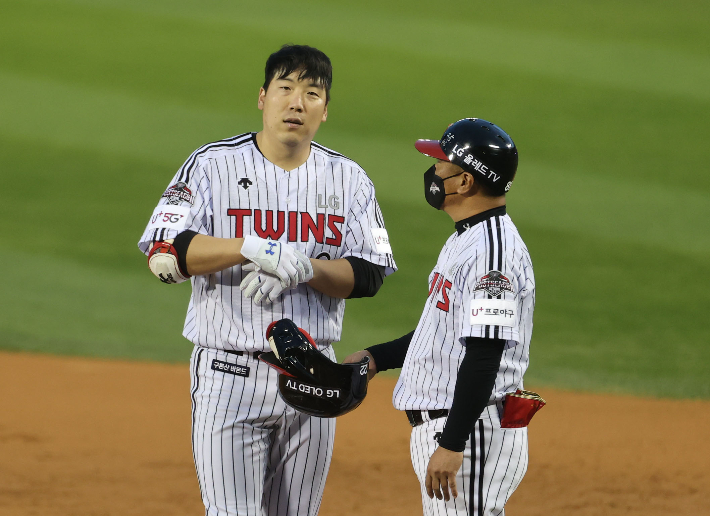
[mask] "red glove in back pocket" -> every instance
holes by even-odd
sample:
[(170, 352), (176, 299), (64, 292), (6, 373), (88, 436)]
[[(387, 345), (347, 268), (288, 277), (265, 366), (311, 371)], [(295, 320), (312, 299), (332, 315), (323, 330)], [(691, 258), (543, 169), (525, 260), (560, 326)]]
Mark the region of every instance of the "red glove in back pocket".
[(515, 393), (507, 393), (504, 403), (503, 417), (501, 420), (501, 428), (521, 428), (527, 426), (535, 413), (543, 407), (546, 403), (537, 393), (518, 389)]

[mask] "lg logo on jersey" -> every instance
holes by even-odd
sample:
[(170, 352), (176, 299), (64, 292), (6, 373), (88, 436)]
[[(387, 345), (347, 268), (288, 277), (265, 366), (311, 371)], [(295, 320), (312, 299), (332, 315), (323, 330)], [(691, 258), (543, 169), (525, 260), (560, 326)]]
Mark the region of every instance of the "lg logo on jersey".
[(436, 307), (446, 312), (449, 312), (450, 304), (449, 292), (452, 286), (452, 283), (444, 278), (444, 276), (437, 272), (434, 277), (430, 286), (429, 297), (434, 296), (434, 299), (438, 299), (440, 293), (442, 298), (437, 302)]
[(333, 195), (328, 196), (327, 200), (327, 204), (324, 204), (322, 200), (323, 198), (322, 194), (318, 194), (317, 199), (317, 208), (331, 208), (336, 210), (340, 208), (339, 196), (333, 194)]
[[(244, 230), (245, 218), (250, 217), (253, 222), (254, 233), (261, 238), (277, 240), (287, 231), (288, 242), (308, 242), (312, 234), (317, 243), (335, 246), (342, 246), (342, 234), (341, 227), (345, 220), (343, 216), (321, 213), (317, 213), (315, 221), (310, 213), (306, 212), (241, 209), (228, 209), (227, 214), (235, 218), (235, 238), (244, 238)], [(288, 228), (286, 228), (286, 220), (288, 220)]]

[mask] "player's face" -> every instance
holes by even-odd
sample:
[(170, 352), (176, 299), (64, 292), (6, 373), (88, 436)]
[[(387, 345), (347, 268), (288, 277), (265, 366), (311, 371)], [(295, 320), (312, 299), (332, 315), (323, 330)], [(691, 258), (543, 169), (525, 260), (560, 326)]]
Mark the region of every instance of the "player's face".
[(296, 146), (306, 141), (311, 142), (321, 123), (327, 120), (326, 92), (324, 88), (314, 83), (312, 79), (298, 80), (299, 72), (295, 71), (286, 77), (273, 79), (266, 90), (261, 87), (258, 103), (259, 109), (263, 111), (264, 133), (287, 146)]

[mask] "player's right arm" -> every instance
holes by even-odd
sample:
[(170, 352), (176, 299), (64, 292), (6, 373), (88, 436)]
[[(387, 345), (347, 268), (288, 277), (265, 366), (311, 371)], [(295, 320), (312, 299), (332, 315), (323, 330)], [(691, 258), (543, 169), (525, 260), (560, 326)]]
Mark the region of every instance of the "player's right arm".
[[(155, 244), (149, 255), (149, 265), (152, 272), (162, 280), (166, 271), (178, 277), (211, 274), (234, 266), (249, 260), (256, 265), (256, 269), (266, 271), (278, 280), (283, 288), (291, 288), (304, 281), (308, 280), (313, 274), (310, 262), (305, 256), (286, 244), (271, 241), (249, 235), (244, 238), (220, 238), (199, 234), (189, 229), (178, 235), (169, 245), (166, 253), (155, 255), (154, 250), (163, 248), (167, 242), (160, 242)], [(164, 258), (171, 261), (156, 263), (156, 260)], [(174, 261), (176, 266), (170, 268)], [(174, 255), (176, 260), (170, 259)]]
[(247, 259), (241, 254), (241, 250), (244, 240), (243, 238), (219, 238), (200, 234), (196, 234), (190, 243), (186, 251), (185, 260), (187, 271), (190, 275), (204, 275), (221, 271), (242, 263)]
[(211, 274), (250, 260), (261, 270), (274, 275), (284, 289), (295, 287), (297, 283), (310, 280), (313, 275), (312, 266), (307, 258), (289, 245), (279, 242), (273, 242), (250, 235), (243, 238), (228, 239), (213, 237), (212, 195), (208, 171), (209, 162), (201, 163), (198, 157), (199, 149), (182, 166), (161, 198), (138, 244), (139, 248), (149, 257), (148, 262), (150, 270), (164, 283), (179, 283), (194, 275)]

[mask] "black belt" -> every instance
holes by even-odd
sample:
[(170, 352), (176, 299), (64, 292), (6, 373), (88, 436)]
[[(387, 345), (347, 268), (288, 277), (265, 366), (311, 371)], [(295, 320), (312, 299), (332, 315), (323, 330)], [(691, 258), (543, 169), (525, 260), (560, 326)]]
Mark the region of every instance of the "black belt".
[(245, 354), (252, 357), (256, 360), (264, 352), (260, 351), (256, 351), (250, 352), (238, 350), (222, 350), (226, 353), (235, 355), (240, 356), (244, 356)]
[(415, 427), (422, 424), (424, 422), (423, 417), (423, 413), (427, 412), (430, 420), (437, 419), (442, 417), (446, 417), (449, 413), (449, 409), (440, 409), (438, 410), (430, 410), (426, 411), (414, 410), (405, 410), (408, 419), (411, 426)]

